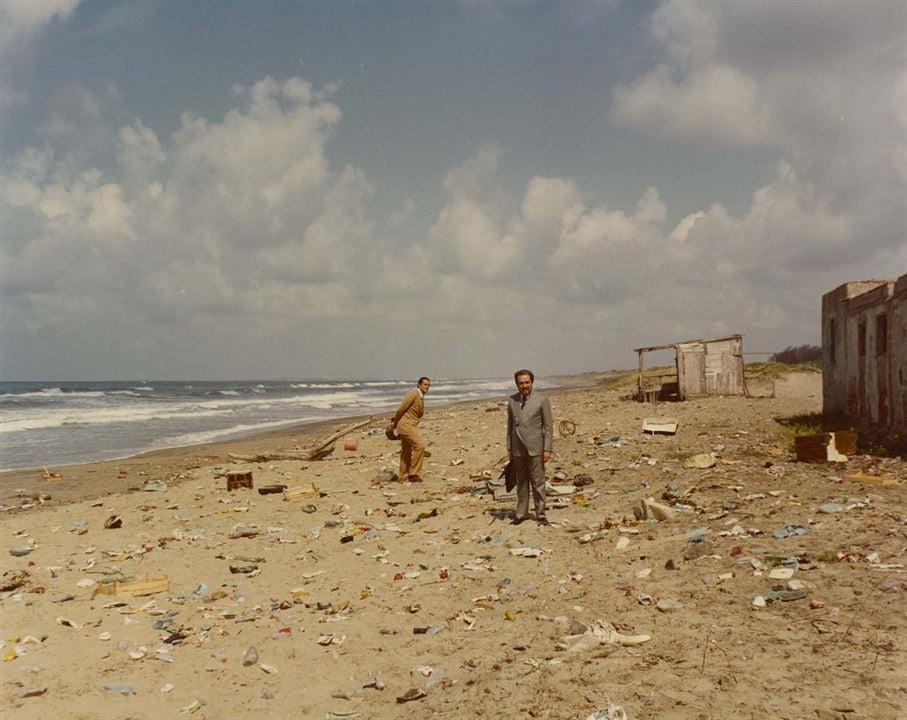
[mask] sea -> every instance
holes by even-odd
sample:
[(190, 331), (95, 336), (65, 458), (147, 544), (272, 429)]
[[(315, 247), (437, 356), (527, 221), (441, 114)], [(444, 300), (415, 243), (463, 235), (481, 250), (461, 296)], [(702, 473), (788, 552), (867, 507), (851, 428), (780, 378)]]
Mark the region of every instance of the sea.
[[(43, 467), (122, 458), (155, 449), (185, 446), (240, 437), (297, 424), (393, 411), (414, 380), (328, 380), (161, 382), (0, 382), (0, 470)], [(513, 379), (485, 379), (434, 380), (426, 401), (426, 408), (458, 402), (498, 397), (513, 392)]]

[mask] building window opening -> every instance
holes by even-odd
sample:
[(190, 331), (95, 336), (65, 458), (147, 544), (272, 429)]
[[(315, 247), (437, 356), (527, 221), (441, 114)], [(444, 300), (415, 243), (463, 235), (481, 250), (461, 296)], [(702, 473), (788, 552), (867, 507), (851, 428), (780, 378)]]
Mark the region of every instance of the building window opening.
[(858, 357), (866, 357), (866, 321), (861, 321), (858, 325)]
[(829, 322), (829, 335), (828, 342), (830, 358), (830, 361), (832, 365), (836, 364), (836, 322), (834, 318), (831, 318)]
[(888, 321), (887, 314), (881, 314), (876, 317), (876, 330), (875, 334), (876, 350), (876, 356), (886, 355), (888, 351)]

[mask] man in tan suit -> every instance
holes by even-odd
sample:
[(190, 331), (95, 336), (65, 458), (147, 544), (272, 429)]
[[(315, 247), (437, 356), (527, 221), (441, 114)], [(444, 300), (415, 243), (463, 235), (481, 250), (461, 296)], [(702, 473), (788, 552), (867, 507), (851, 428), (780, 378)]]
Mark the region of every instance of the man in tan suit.
[(420, 420), (424, 413), (424, 396), (429, 390), (431, 383), (429, 378), (423, 376), (418, 379), (417, 387), (407, 392), (395, 414), (392, 425), (401, 442), (399, 481), (422, 482), (421, 472), (425, 451), (425, 445), (419, 433), (418, 427)]

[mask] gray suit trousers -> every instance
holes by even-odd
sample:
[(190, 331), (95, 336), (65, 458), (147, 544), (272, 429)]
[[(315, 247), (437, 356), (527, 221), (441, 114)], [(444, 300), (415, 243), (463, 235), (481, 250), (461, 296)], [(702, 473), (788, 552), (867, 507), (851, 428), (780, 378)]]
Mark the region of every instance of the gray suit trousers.
[(546, 509), (545, 470), (542, 456), (518, 456), (514, 455), (511, 460), (514, 464), (517, 486), (517, 499), (516, 518), (526, 518), (528, 514), (530, 489), (531, 487), (537, 517), (545, 517)]

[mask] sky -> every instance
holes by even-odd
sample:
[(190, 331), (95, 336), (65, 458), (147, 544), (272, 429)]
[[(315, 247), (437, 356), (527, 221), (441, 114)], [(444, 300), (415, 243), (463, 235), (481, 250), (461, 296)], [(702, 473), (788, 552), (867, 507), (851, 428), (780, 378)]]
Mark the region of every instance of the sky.
[(849, 280), (894, 278), (907, 272), (907, 4), (900, 2), (712, 2), (423, 0), (165, 1), (0, 0), (0, 380), (503, 377), (524, 366), (544, 375), (636, 367), (635, 347), (742, 333), (748, 362), (793, 345), (820, 343), (820, 295)]

